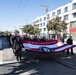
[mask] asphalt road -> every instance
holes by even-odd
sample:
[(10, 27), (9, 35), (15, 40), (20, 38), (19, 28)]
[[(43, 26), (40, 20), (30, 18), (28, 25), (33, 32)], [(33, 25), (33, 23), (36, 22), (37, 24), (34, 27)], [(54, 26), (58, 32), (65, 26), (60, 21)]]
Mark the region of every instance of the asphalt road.
[[(22, 51), (22, 58), (23, 58), (23, 61), (21, 63), (20, 62), (16, 61), (16, 59), (12, 51), (12, 49), (11, 48), (3, 49), (3, 51), (2, 51), (2, 62), (3, 64), (0, 65), (0, 75), (76, 75), (76, 68), (75, 67), (76, 67), (76, 51), (75, 51), (76, 48), (74, 50), (75, 53), (74, 54), (73, 56), (71, 55), (67, 55), (66, 52), (64, 53), (49, 54), (49, 55), (48, 54), (38, 54), (39, 53), (25, 52), (25, 51)], [(64, 64), (63, 63), (60, 63), (60, 61), (59, 62), (56, 61), (55, 60), (54, 58), (52, 58), (52, 56), (58, 57), (57, 58), (61, 59), (61, 60), (64, 60), (64, 61), (61, 61), (61, 62), (64, 62)], [(66, 62), (68, 63), (68, 65), (72, 65), (72, 67), (74, 67), (74, 68), (72, 68), (66, 65)], [(64, 61), (66, 61), (65, 63)]]

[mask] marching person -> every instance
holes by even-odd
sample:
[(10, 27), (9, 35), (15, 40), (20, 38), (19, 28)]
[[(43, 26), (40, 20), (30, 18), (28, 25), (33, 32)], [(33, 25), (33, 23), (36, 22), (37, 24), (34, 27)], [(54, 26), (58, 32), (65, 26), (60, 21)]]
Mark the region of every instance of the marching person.
[[(73, 40), (71, 35), (67, 40), (67, 44), (69, 45), (73, 45)], [(73, 48), (71, 48), (71, 55), (75, 54), (73, 52)], [(69, 50), (67, 50), (67, 54), (69, 54)]]
[(21, 35), (17, 35), (16, 38), (16, 40), (14, 42), (15, 50), (16, 58), (19, 62), (19, 59), (21, 61), (22, 60), (21, 55), (21, 50), (23, 46), (20, 36)]

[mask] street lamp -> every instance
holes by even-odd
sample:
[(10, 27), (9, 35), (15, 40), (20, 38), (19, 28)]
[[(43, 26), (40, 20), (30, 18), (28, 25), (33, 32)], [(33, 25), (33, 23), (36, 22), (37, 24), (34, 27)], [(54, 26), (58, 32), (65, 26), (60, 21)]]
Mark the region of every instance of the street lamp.
[(47, 8), (46, 9), (46, 13), (48, 13), (48, 10), (49, 6), (43, 5), (40, 6)]
[[(40, 6), (47, 8), (46, 9), (46, 19), (47, 17), (46, 21), (47, 19), (47, 25), (48, 23), (48, 10), (49, 6), (43, 5)], [(49, 38), (49, 32), (48, 30), (47, 35)]]
[(48, 10), (49, 6), (43, 5), (40, 6), (47, 8), (46, 9), (47, 18), (48, 20)]

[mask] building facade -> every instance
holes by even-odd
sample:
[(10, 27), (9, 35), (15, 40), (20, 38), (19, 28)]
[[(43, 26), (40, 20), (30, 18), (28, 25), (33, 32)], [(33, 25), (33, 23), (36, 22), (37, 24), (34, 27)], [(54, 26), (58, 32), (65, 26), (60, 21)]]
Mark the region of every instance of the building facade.
[(76, 40), (76, 36), (74, 35), (76, 35), (76, 0), (71, 0), (73, 1), (69, 3), (54, 10), (50, 12), (48, 12), (48, 14), (37, 17), (34, 21), (33, 19), (32, 23), (33, 25), (38, 27), (40, 30), (40, 35), (44, 36), (47, 35), (47, 29), (46, 24), (47, 26), (47, 20), (50, 20), (56, 17), (57, 16), (59, 16), (60, 20), (65, 20), (65, 23), (66, 21), (68, 25), (67, 26), (67, 30), (66, 31), (67, 33), (71, 33), (72, 36), (74, 36), (73, 38)]

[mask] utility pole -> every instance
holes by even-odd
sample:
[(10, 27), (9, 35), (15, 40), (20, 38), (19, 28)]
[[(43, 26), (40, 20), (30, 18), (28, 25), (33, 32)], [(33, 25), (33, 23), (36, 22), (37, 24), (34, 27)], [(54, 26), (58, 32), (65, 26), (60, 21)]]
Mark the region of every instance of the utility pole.
[[(48, 25), (48, 10), (49, 6), (43, 5), (40, 6), (47, 8), (46, 9), (46, 17), (47, 19), (46, 20)], [(47, 28), (47, 36), (49, 39), (49, 32)]]

